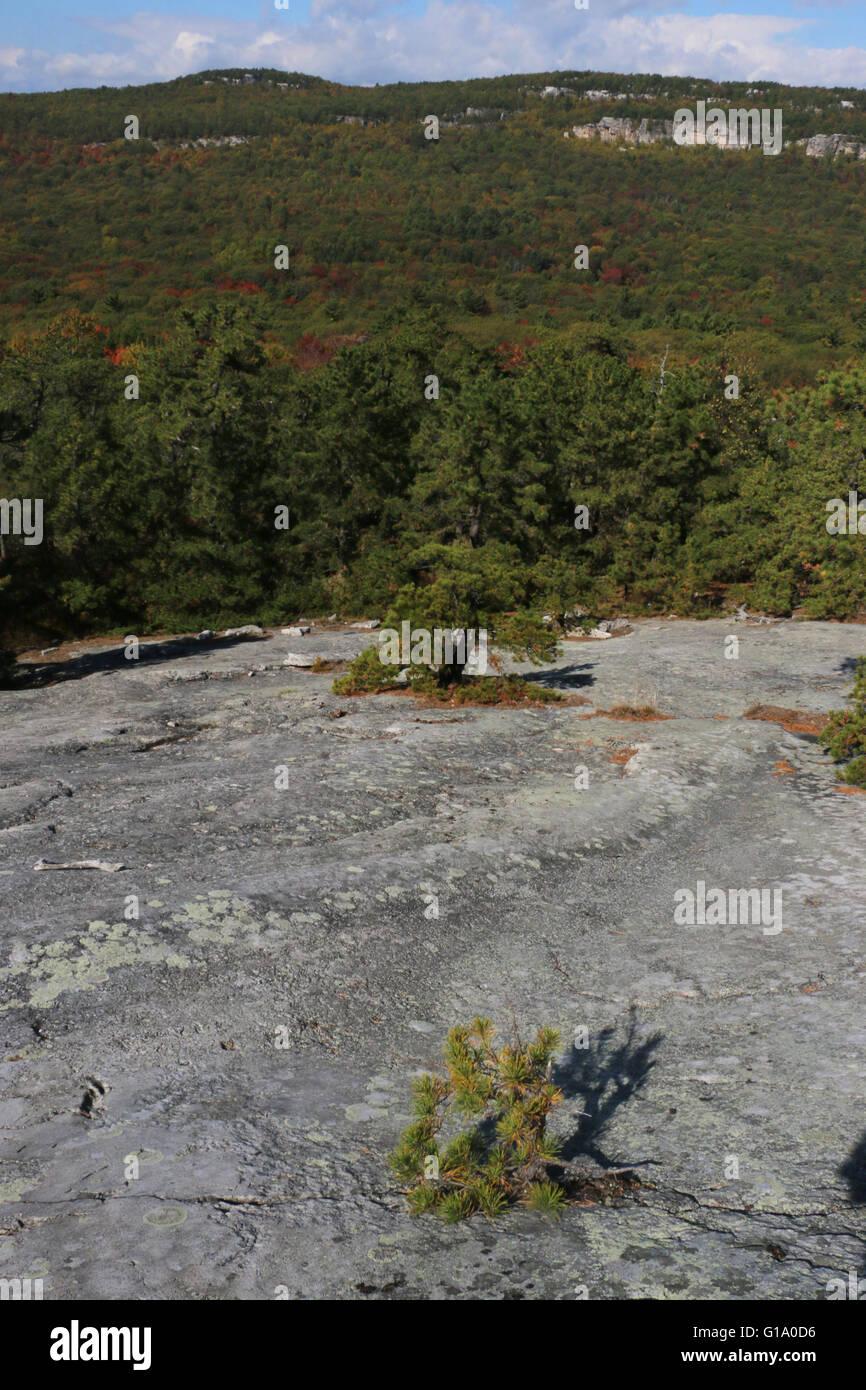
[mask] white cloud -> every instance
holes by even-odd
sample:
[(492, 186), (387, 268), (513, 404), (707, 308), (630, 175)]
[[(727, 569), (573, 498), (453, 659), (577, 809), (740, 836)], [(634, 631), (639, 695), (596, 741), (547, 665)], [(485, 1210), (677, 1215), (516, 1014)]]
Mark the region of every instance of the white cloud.
[(820, 26), (804, 18), (721, 12), (707, 18), (688, 15), (679, 7), (685, 0), (592, 0), (590, 11), (576, 11), (571, 0), (516, 0), (507, 11), (488, 0), (430, 0), (421, 14), (407, 14), (392, 0), (314, 0), (309, 21), (301, 24), (282, 11), (259, 23), (196, 16), (196, 21), (143, 11), (122, 20), (88, 22), (105, 36), (100, 50), (56, 55), (19, 49), (0, 49), (0, 82), (11, 90), (30, 90), (61, 85), (93, 85), (168, 79), (207, 67), (266, 66), (302, 71), (349, 83), (430, 80), (572, 68), (701, 76), (718, 79), (776, 80), (797, 84), (862, 85), (866, 71), (866, 50), (857, 47), (825, 48), (805, 44)]
[(203, 55), (201, 51), (214, 44), (214, 39), (209, 36), (185, 31), (178, 33), (174, 41), (173, 50), (183, 58), (191, 61), (200, 59)]

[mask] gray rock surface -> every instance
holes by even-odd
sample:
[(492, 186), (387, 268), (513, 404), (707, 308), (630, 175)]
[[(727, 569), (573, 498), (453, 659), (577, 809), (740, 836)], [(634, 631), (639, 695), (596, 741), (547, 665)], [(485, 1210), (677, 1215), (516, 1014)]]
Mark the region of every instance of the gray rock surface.
[(859, 141), (853, 137), (838, 133), (832, 134), (818, 134), (795, 142), (798, 146), (802, 146), (807, 156), (819, 158), (828, 157), (835, 159), (842, 155), (852, 156), (859, 160), (866, 160), (866, 142)]
[(673, 120), (652, 120), (645, 117), (640, 119), (624, 117), (604, 116), (596, 123), (574, 125), (570, 131), (564, 131), (565, 138), (598, 139), (608, 143), (621, 140), (628, 143), (641, 144), (655, 143), (667, 139), (673, 141)]
[[(600, 140), (605, 143), (650, 144), (665, 142), (673, 143), (673, 121), (606, 116), (594, 123), (577, 124), (562, 133), (565, 139)], [(866, 143), (851, 136), (839, 133), (823, 133), (796, 140), (793, 144), (802, 149), (806, 156), (816, 158), (850, 156), (861, 161), (866, 159)], [(747, 131), (740, 139), (710, 138), (705, 143), (729, 150), (743, 150), (751, 148)], [(695, 136), (688, 144), (700, 143)], [(789, 147), (792, 142), (786, 140), (785, 147)]]
[[(591, 1299), (826, 1299), (826, 1283), (864, 1265), (866, 1024), (864, 1020), (864, 796), (842, 794), (815, 740), (741, 715), (756, 701), (818, 712), (842, 705), (866, 628), (825, 623), (739, 628), (739, 660), (725, 659), (729, 622), (637, 621), (628, 640), (573, 644), (536, 678), (594, 703), (528, 709), (428, 708), (410, 696), (334, 697), (331, 676), (281, 670), (285, 638), (261, 640), (254, 683), (242, 643), (153, 642), (131, 664), (117, 646), (39, 670), (57, 683), (0, 694), (4, 748), (0, 811), (0, 1125), (0, 1276), (43, 1278), (46, 1298), (272, 1299), (283, 1286), (291, 1298), (575, 1299), (582, 1285)], [(555, 1023), (563, 1032), (557, 1126), (569, 1155), (592, 1168), (630, 1165), (643, 1186), (609, 1203), (570, 1207), (558, 1223), (523, 1210), (454, 1227), (411, 1217), (384, 1160), (408, 1119), (412, 1075), (436, 1066), (447, 1028), (479, 1010), (504, 1027)], [(674, 893), (697, 884), (782, 889), (784, 930), (767, 936), (758, 925), (675, 926)], [(650, 688), (668, 721), (626, 724), (598, 715)], [(346, 630), (310, 638), (312, 655), (343, 661), (371, 640)], [(96, 858), (125, 865), (119, 873), (33, 873), (41, 858), (56, 864)]]

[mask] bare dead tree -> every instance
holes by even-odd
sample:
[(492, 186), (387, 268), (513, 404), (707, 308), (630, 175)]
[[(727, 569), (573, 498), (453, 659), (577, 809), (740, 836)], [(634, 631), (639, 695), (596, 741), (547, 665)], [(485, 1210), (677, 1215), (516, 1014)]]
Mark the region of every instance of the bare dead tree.
[(670, 345), (669, 342), (666, 346), (664, 356), (661, 363), (659, 388), (657, 394), (659, 398), (663, 392), (665, 375), (665, 368), (669, 352)]

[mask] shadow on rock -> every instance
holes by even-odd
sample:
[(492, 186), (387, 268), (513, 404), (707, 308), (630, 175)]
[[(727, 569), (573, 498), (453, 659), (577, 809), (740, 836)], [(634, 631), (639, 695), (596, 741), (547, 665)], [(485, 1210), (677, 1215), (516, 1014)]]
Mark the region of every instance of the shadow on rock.
[(614, 1161), (606, 1156), (600, 1147), (611, 1120), (617, 1111), (644, 1087), (655, 1064), (654, 1053), (664, 1037), (659, 1032), (639, 1041), (636, 1015), (632, 1011), (626, 1036), (618, 1043), (616, 1026), (607, 1027), (586, 1049), (573, 1046), (569, 1055), (554, 1072), (554, 1081), (562, 1089), (565, 1099), (578, 1098), (582, 1109), (575, 1132), (562, 1146), (561, 1157), (570, 1162), (582, 1156), (590, 1156), (600, 1167), (613, 1167)]
[(593, 663), (584, 663), (579, 665), (575, 664), (569, 666), (552, 668), (538, 672), (527, 673), (526, 678), (534, 683), (552, 688), (572, 690), (591, 685), (595, 683), (595, 676), (589, 673), (594, 669)]
[[(848, 1157), (838, 1170), (840, 1176), (846, 1180), (851, 1202), (856, 1205), (866, 1205), (866, 1132), (864, 1132), (859, 1141), (853, 1148)], [(866, 1255), (865, 1253), (859, 1269), (860, 1276), (866, 1277)]]
[(175, 660), (195, 653), (221, 651), (246, 643), (261, 642), (262, 638), (253, 636), (215, 637), (202, 641), (194, 637), (183, 636), (164, 640), (140, 641), (138, 660), (126, 659), (123, 641), (109, 650), (87, 651), (60, 661), (33, 662), (19, 663), (8, 688), (30, 688), (67, 680), (79, 679), (99, 672), (135, 668), (143, 665)]
[(847, 1181), (851, 1202), (860, 1205), (866, 1204), (866, 1131), (852, 1150), (845, 1162), (839, 1168), (839, 1174)]

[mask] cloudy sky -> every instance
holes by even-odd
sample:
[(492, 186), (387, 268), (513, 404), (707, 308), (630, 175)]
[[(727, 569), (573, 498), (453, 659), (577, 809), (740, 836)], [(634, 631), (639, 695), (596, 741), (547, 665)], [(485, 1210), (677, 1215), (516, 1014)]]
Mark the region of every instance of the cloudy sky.
[(111, 0), (0, 0), (0, 90), (31, 91), (164, 80), (211, 67), (264, 66), (305, 72), (344, 82), (363, 84), (466, 77), (570, 68), (689, 75), (719, 79), (773, 79), (795, 84), (866, 86), (866, 0), (589, 0), (588, 9), (577, 9), (575, 0), (286, 0), (229, 0), (145, 0), (141, 8)]

